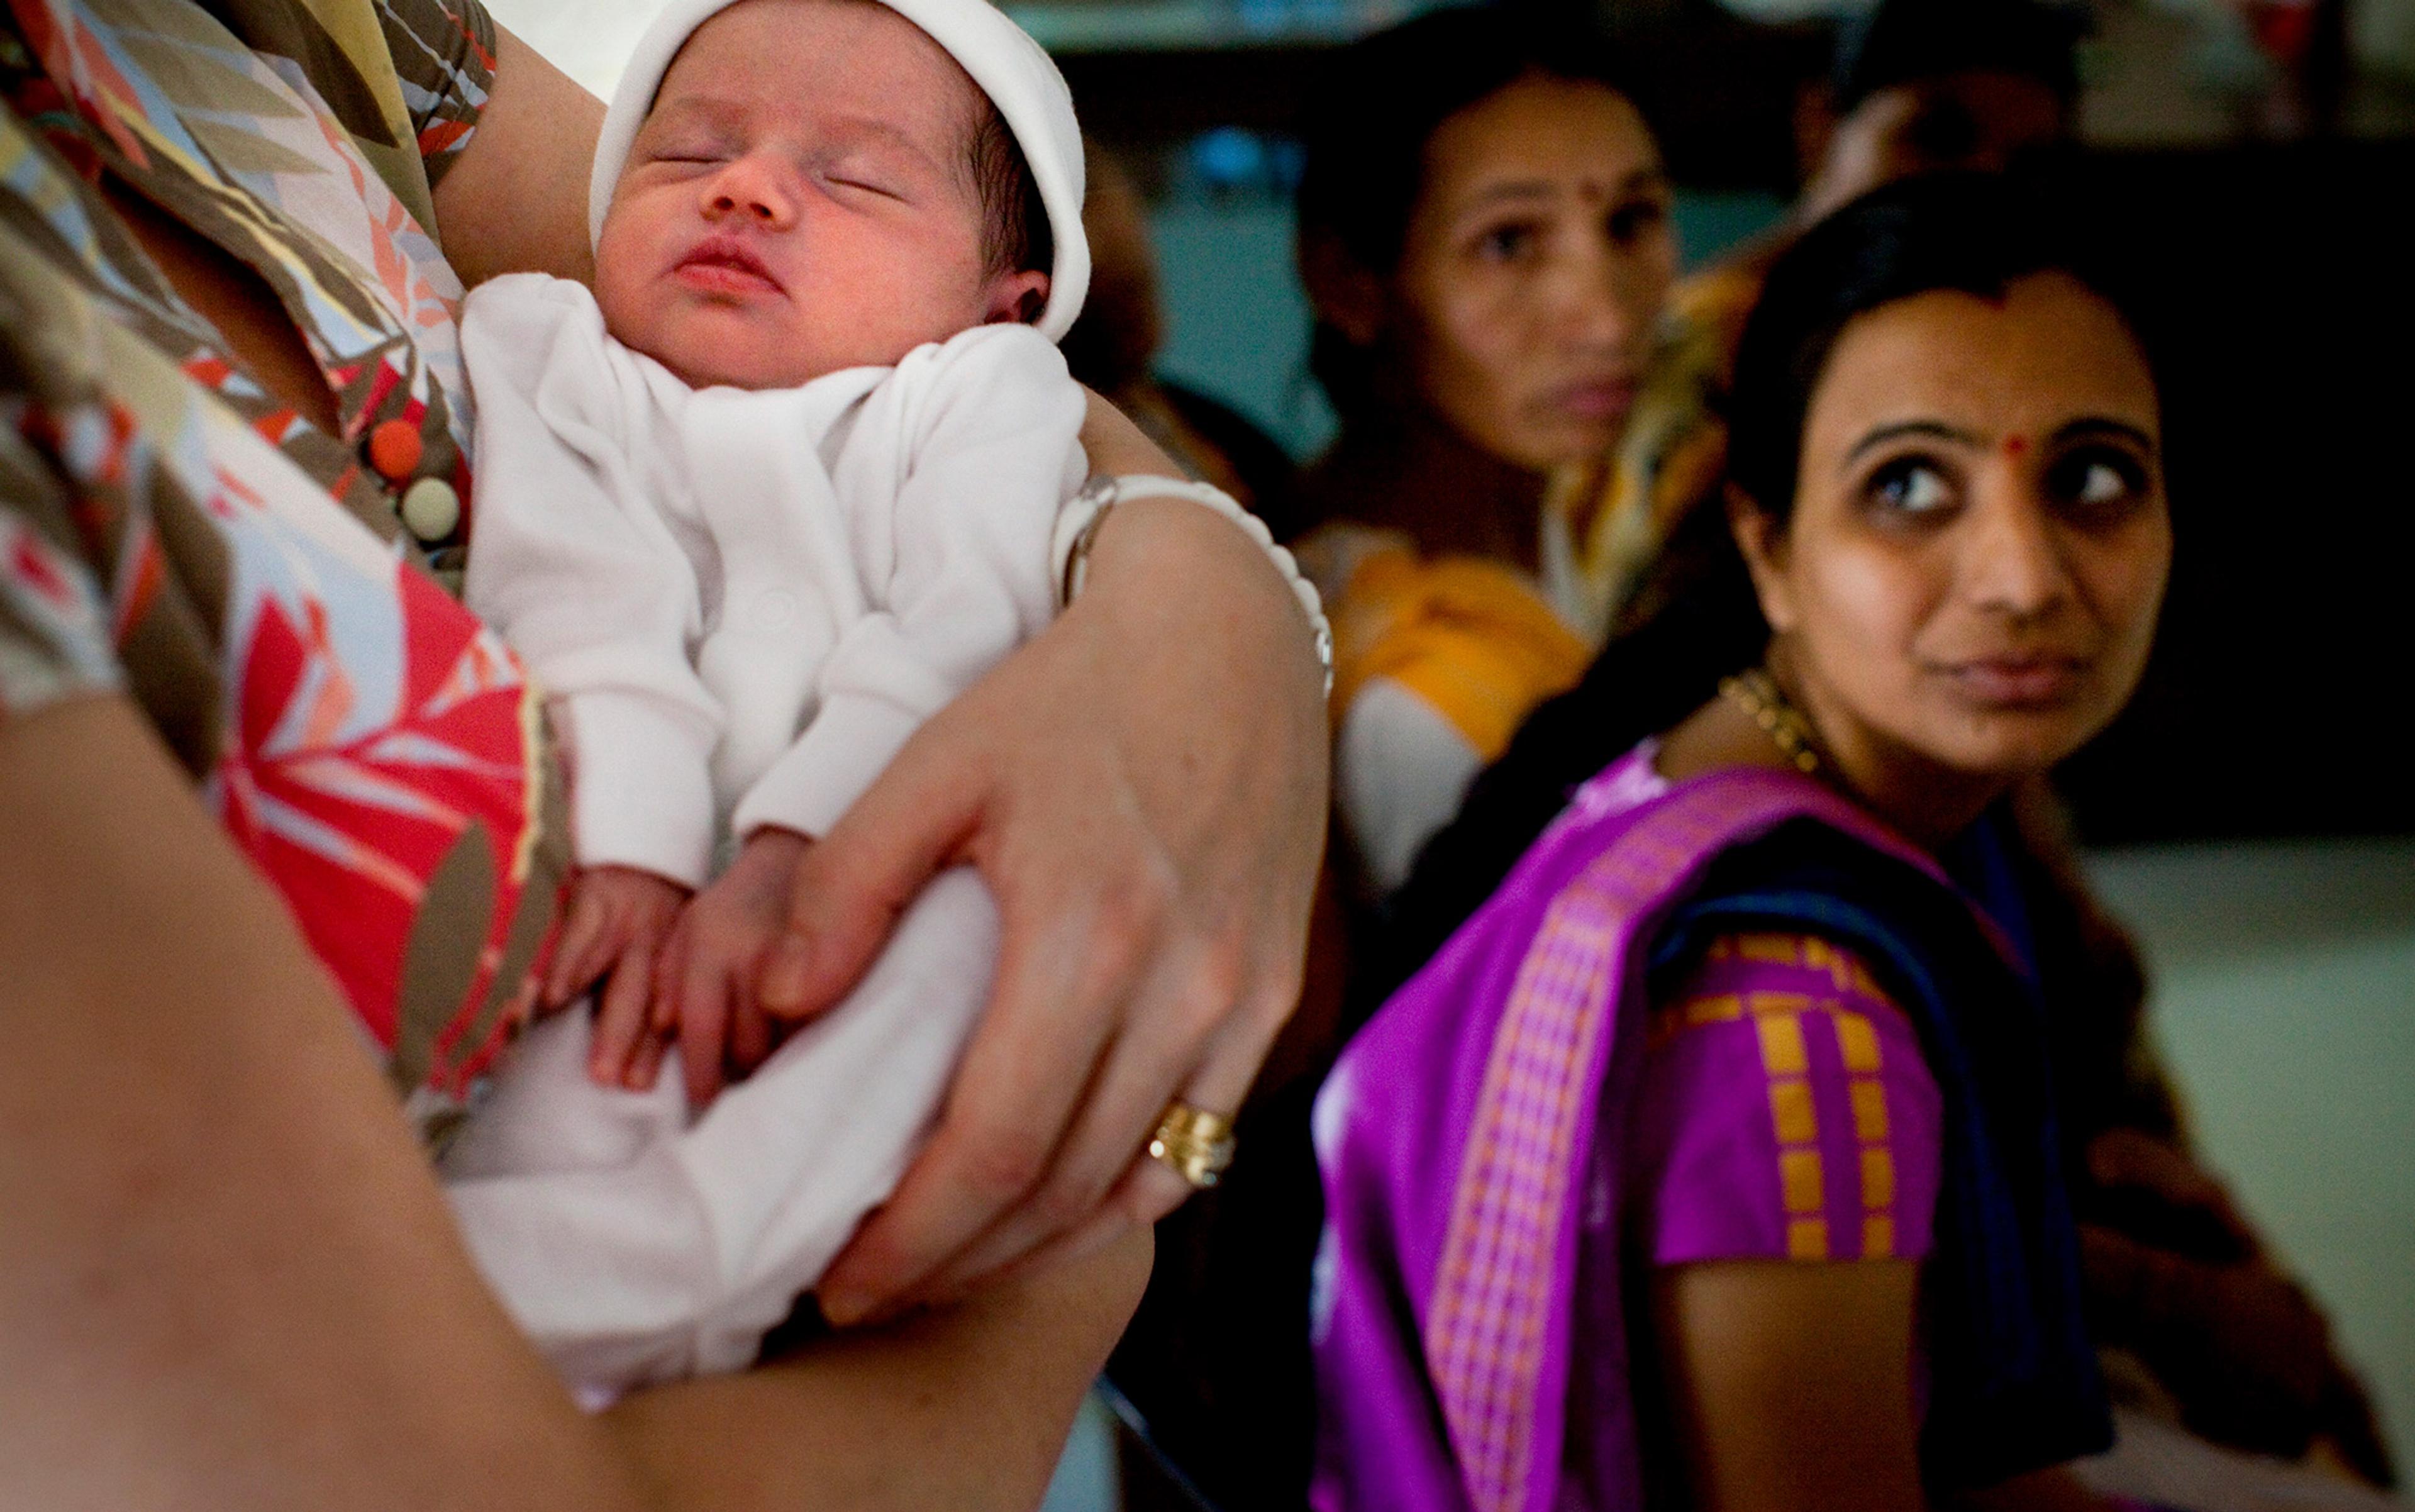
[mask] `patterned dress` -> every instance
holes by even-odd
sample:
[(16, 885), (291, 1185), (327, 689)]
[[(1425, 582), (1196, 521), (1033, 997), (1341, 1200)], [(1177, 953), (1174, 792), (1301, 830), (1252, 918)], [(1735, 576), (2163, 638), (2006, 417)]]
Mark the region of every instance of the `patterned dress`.
[[(0, 8), (0, 721), (73, 696), (122, 692), (143, 711), (242, 850), (272, 883), (342, 991), (426, 1136), (439, 1135), (522, 1017), (564, 870), (558, 780), (534, 690), (504, 647), (439, 586), (468, 539), (472, 418), (456, 341), (460, 288), (436, 239), (432, 187), (473, 132), (493, 75), (494, 30), (476, 0), (8, 0)], [(269, 396), (164, 277), (100, 193), (112, 178), (253, 270), (283, 305), (334, 397), (339, 427), (330, 434)]]

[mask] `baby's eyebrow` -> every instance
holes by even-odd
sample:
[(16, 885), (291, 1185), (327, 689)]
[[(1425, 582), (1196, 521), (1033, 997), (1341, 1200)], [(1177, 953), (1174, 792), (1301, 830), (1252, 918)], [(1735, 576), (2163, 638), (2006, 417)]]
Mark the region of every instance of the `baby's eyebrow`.
[(722, 97), (690, 93), (658, 103), (645, 123), (648, 127), (660, 124), (681, 124), (690, 118), (698, 119), (702, 124), (715, 127), (729, 127), (742, 121), (745, 112), (738, 102)]
[(892, 148), (909, 156), (924, 166), (936, 170), (941, 167), (916, 139), (892, 122), (872, 116), (850, 116), (838, 120), (832, 134), (834, 145), (844, 148), (870, 143)]

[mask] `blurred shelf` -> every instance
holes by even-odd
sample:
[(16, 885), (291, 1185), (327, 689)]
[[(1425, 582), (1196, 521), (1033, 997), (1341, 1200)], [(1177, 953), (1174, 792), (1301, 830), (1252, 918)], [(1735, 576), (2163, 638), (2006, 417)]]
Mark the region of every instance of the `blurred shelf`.
[(1195, 51), (1346, 42), (1432, 8), (1439, 0), (1055, 0), (1042, 4), (1009, 4), (1002, 8), (1054, 55)]
[[(1222, 126), (1284, 134), (1293, 131), (1328, 56), (1366, 29), (1427, 7), (1411, 0), (1321, 11), (1295, 7), (1296, 24), (1252, 32), (1237, 19), (1246, 12), (1205, 0), (1169, 0), (1163, 4), (1091, 4), (1061, 0), (1056, 5), (1016, 8), (1012, 13), (1056, 52), (1088, 130), (1106, 142), (1128, 148), (1164, 146)], [(1798, 86), (1826, 67), (1828, 31), (1818, 23), (1765, 27), (1715, 17), (1708, 22), (1624, 36), (1614, 43), (1627, 86), (1656, 128), (1676, 180), (1689, 187), (1792, 192), (1796, 171), (1792, 116)], [(1184, 29), (1211, 24), (1235, 28), (1214, 39)], [(1108, 18), (1092, 23), (1076, 19), (1094, 11)]]

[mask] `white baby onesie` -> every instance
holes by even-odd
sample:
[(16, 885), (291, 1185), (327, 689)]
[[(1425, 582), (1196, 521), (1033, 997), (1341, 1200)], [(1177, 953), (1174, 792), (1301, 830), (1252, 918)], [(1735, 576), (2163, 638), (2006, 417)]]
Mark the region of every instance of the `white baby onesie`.
[[(478, 405), (478, 480), (466, 597), (551, 694), (569, 753), (574, 844), (579, 864), (622, 863), (700, 886), (721, 840), (768, 823), (820, 835), (888, 764), (919, 724), (1050, 620), (1056, 605), (1051, 542), (1059, 506), (1081, 483), (1083, 398), (1054, 345), (1027, 326), (986, 325), (910, 352), (896, 367), (848, 369), (786, 391), (696, 390), (611, 338), (586, 288), (540, 275), (495, 278), (470, 296), (461, 338)], [(535, 1026), (446, 1157), (445, 1181), (474, 1257), (515, 1316), (568, 1379), (596, 1393), (741, 1366), (898, 1177), (929, 1121), (987, 987), (996, 948), (996, 909), (977, 876), (955, 872), (927, 889), (858, 990), (691, 1123), (673, 1066), (649, 1095), (595, 1087), (584, 1074), (589, 1015), (570, 1010)]]

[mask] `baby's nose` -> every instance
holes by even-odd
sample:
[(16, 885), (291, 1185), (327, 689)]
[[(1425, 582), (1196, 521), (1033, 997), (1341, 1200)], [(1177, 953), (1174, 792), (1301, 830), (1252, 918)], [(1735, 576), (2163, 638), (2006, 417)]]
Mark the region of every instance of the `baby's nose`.
[(779, 225), (789, 217), (791, 202), (774, 174), (750, 156), (733, 160), (710, 183), (705, 208), (710, 218), (720, 219), (737, 217), (767, 225)]
[(749, 196), (742, 199), (724, 192), (715, 199), (713, 208), (725, 215), (742, 211), (756, 218), (769, 220), (772, 215), (772, 209), (758, 197)]

